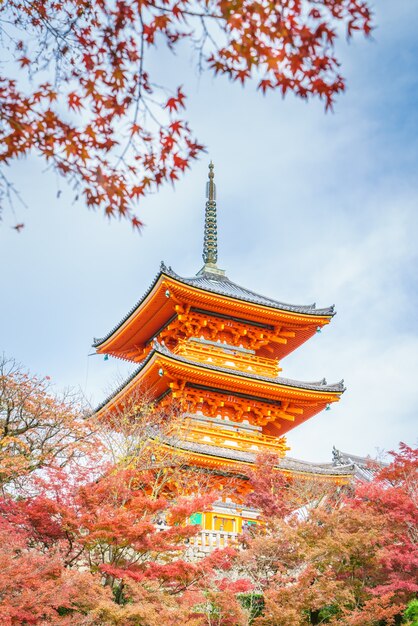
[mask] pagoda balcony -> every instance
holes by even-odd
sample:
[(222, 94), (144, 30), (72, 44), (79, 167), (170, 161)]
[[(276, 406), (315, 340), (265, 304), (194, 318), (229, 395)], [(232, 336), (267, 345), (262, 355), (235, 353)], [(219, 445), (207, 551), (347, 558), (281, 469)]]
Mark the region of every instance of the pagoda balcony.
[(216, 418), (207, 418), (202, 415), (195, 415), (185, 414), (186, 424), (180, 428), (180, 437), (184, 437), (185, 440), (203, 444), (213, 445), (248, 451), (259, 452), (269, 452), (283, 457), (288, 449), (285, 438), (266, 435), (261, 432), (261, 428), (247, 424), (238, 424), (229, 420)]
[[(201, 558), (209, 554), (215, 550), (225, 548), (229, 546), (237, 547), (238, 543), (238, 537), (243, 535), (242, 533), (232, 532), (228, 532), (221, 530), (200, 530), (197, 534), (191, 537), (186, 540), (187, 546), (187, 557), (192, 559)], [(156, 526), (156, 531), (165, 531), (170, 529), (170, 526), (165, 524)]]
[(227, 368), (274, 378), (278, 377), (281, 369), (277, 360), (258, 356), (246, 350), (245, 351), (237, 347), (222, 344), (216, 345), (207, 345), (210, 343), (196, 340), (188, 340), (186, 341), (180, 341), (173, 351), (174, 353), (198, 362), (207, 363), (211, 365)]
[(237, 547), (237, 539), (242, 533), (231, 532), (212, 530), (202, 530), (194, 536), (190, 537), (188, 543), (190, 547), (190, 555), (194, 558), (208, 554), (212, 552), (216, 549), (221, 549), (230, 546)]

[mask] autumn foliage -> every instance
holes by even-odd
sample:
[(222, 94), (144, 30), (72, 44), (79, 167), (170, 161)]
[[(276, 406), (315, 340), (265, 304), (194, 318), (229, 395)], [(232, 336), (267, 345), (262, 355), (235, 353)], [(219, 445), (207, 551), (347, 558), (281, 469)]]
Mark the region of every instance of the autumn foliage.
[[(333, 47), (340, 32), (350, 37), (358, 30), (368, 36), (372, 28), (370, 7), (366, 0), (210, 0), (57, 0), (10, 0), (0, 5), (0, 19), (7, 61), (0, 76), (0, 164), (9, 165), (14, 159), (34, 153), (44, 158), (50, 167), (67, 178), (88, 207), (102, 209), (109, 216), (127, 217), (135, 228), (142, 226), (137, 211), (140, 200), (165, 182), (175, 182), (204, 149), (187, 123), (186, 98), (181, 76), (176, 76), (174, 86), (162, 85), (155, 69), (155, 50), (165, 47), (173, 51), (183, 49), (186, 42), (193, 47), (198, 68), (225, 75), (243, 85), (253, 79), (261, 92), (278, 90), (283, 96), (290, 92), (303, 99), (319, 97), (328, 109), (345, 85)], [(3, 172), (1, 180), (4, 195), (12, 200), (14, 188)]]
[[(159, 416), (156, 412), (153, 423), (150, 408), (133, 399), (139, 418), (135, 419), (131, 402), (119, 416), (120, 425), (99, 423), (94, 417), (77, 412), (73, 403), (67, 404), (52, 394), (47, 381), (30, 376), (14, 363), (6, 360), (0, 379), (2, 487), (0, 499), (0, 622), (5, 625), (26, 624), (150, 624), (161, 624), (164, 614), (169, 624), (198, 624), (192, 607), (205, 601), (204, 591), (209, 588), (212, 596), (228, 591), (228, 583), (218, 574), (231, 568), (230, 552), (216, 552), (203, 560), (190, 559), (189, 540), (200, 530), (188, 521), (195, 511), (204, 511), (215, 499), (215, 494), (196, 488), (192, 496), (182, 484), (205, 486), (205, 481), (194, 479), (192, 470), (183, 478), (184, 459), (164, 453), (149, 437), (150, 424), (155, 430)], [(249, 586), (235, 583), (235, 588), (242, 590)]]
[(216, 550), (204, 558), (196, 558), (191, 541), (201, 528), (191, 523), (192, 513), (207, 510), (220, 495), (210, 490), (204, 474), (190, 468), (187, 458), (166, 453), (151, 434), (167, 422), (143, 399), (135, 398), (132, 405), (124, 407), (110, 425), (80, 411), (72, 396), (69, 402), (54, 395), (45, 380), (33, 377), (6, 361), (1, 376), (0, 610), (0, 622), (6, 626), (33, 625), (160, 626), (164, 624), (188, 626), (302, 626), (316, 624), (352, 626), (389, 626), (400, 623), (406, 606), (413, 619), (413, 599), (418, 591), (417, 508), (418, 451), (402, 444), (389, 465), (376, 467), (374, 481), (344, 487), (286, 476), (277, 471), (278, 459), (263, 455), (248, 476), (253, 490), (246, 504), (259, 510), (260, 524), (245, 531), (236, 547)]
[(301, 626), (313, 624), (339, 624), (347, 626), (380, 626), (400, 623), (401, 616), (408, 602), (418, 591), (418, 549), (417, 545), (418, 511), (417, 505), (418, 451), (401, 443), (400, 452), (392, 453), (393, 461), (389, 466), (375, 469), (375, 479), (369, 483), (359, 483), (348, 489), (311, 488), (302, 482), (289, 478), (285, 487), (279, 491), (271, 488), (274, 482), (274, 464), (264, 457), (254, 475), (254, 484), (270, 485), (265, 491), (257, 494), (260, 510), (264, 512), (264, 522), (258, 532), (245, 538), (245, 550), (239, 556), (240, 569), (253, 581), (255, 590), (263, 596), (263, 613), (253, 622), (260, 626)]
[(13, 360), (2, 358), (0, 362), (0, 487), (20, 480), (35, 470), (51, 466), (62, 467), (84, 455), (87, 450), (91, 450), (94, 429), (91, 423), (85, 419), (87, 409), (74, 393), (55, 394), (50, 391), (50, 380), (48, 376), (41, 378), (30, 375)]

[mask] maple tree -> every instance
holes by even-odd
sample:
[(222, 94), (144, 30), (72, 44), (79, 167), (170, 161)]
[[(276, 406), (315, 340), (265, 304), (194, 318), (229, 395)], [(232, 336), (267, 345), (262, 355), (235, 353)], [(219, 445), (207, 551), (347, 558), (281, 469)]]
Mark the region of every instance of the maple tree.
[(253, 582), (255, 591), (263, 595), (263, 612), (253, 621), (260, 626), (277, 626), (319, 624), (339, 624), (347, 626), (387, 626), (400, 623), (402, 614), (408, 602), (418, 592), (418, 548), (417, 544), (418, 510), (417, 506), (418, 452), (402, 443), (399, 452), (393, 454), (393, 462), (388, 466), (376, 470), (375, 478), (369, 483), (359, 483), (352, 487), (317, 490), (314, 498), (293, 479), (281, 477), (278, 482), (283, 487), (277, 490), (274, 478), (275, 460), (261, 459), (260, 470), (254, 472), (253, 482), (256, 487), (264, 484), (264, 489), (255, 495), (263, 517), (263, 523), (254, 531), (243, 539), (246, 549), (239, 555), (238, 568)]
[(393, 458), (392, 463), (380, 471), (376, 480), (357, 488), (355, 496), (351, 503), (353, 507), (359, 507), (361, 511), (372, 511), (374, 515), (385, 519), (388, 536), (386, 544), (381, 548), (380, 555), (381, 566), (383, 575), (382, 579), (376, 588), (376, 592), (383, 594), (392, 594), (405, 597), (412, 593), (418, 594), (418, 451), (401, 442), (399, 453), (391, 453)]
[[(161, 622), (187, 626), (297, 626), (324, 624), (348, 626), (388, 626), (400, 624), (403, 616), (412, 624), (417, 610), (412, 600), (418, 591), (417, 505), (418, 451), (402, 444), (389, 465), (376, 467), (373, 481), (340, 487), (332, 483), (303, 479), (278, 473), (279, 458), (263, 454), (248, 477), (253, 490), (245, 503), (260, 510), (260, 523), (244, 532), (238, 545), (197, 558), (192, 540), (201, 528), (191, 522), (192, 513), (209, 509), (218, 496), (213, 483), (182, 454), (167, 452), (166, 441), (175, 442), (174, 417), (166, 406), (162, 412), (143, 396), (134, 394), (105, 417), (98, 414), (86, 416), (70, 398), (69, 405), (49, 392), (48, 381), (30, 376), (6, 360), (1, 377), (2, 436), (1, 461), (3, 487), (0, 497), (0, 621), (7, 626), (55, 624), (85, 626), (160, 626)], [(233, 492), (236, 486), (233, 481), (224, 490)]]
[(249, 473), (249, 479), (252, 489), (247, 499), (247, 504), (261, 511), (265, 520), (278, 519), (284, 519), (296, 511), (299, 519), (304, 519), (315, 508), (326, 504), (335, 506), (339, 502), (340, 490), (334, 483), (317, 480), (307, 480), (296, 475), (291, 477), (277, 471), (281, 461), (280, 457), (269, 453), (258, 455), (254, 468)]
[[(4, 434), (2, 453), (3, 482), (9, 487), (0, 495), (0, 620), (2, 624), (91, 624), (158, 625), (165, 616), (166, 623), (196, 625), (205, 623), (202, 610), (196, 616), (194, 606), (207, 604), (206, 588), (209, 584), (213, 603), (220, 593), (216, 580), (218, 573), (229, 569), (229, 554), (215, 552), (205, 559), (195, 561), (189, 539), (199, 531), (199, 527), (188, 522), (194, 511), (204, 511), (216, 497), (205, 489), (205, 483), (189, 469), (184, 480), (183, 466), (187, 459), (165, 452), (156, 437), (157, 427), (161, 438), (170, 416), (166, 409), (164, 417), (143, 397), (133, 395), (111, 420), (100, 420), (94, 415), (77, 414), (72, 402), (67, 406), (46, 392), (45, 381), (30, 376), (6, 361), (2, 378), (4, 418), (1, 423), (23, 439), (11, 444)], [(71, 427), (79, 421), (87, 425), (92, 437), (75, 437)], [(54, 441), (57, 451), (69, 438), (66, 454), (54, 454)], [(228, 583), (224, 580), (222, 592), (227, 591)], [(29, 439), (34, 444), (27, 450)]]
[[(154, 49), (165, 46), (174, 51), (187, 40), (196, 52), (198, 66), (244, 84), (253, 78), (261, 92), (277, 90), (282, 94), (292, 93), (301, 98), (320, 97), (328, 109), (345, 85), (333, 47), (339, 33), (344, 29), (348, 38), (358, 31), (368, 35), (372, 29), (370, 4), (363, 0), (189, 0), (10, 0), (0, 6), (0, 20), (4, 50), (11, 54), (0, 80), (0, 164), (7, 166), (15, 159), (33, 152), (43, 157), (52, 168), (69, 179), (89, 207), (103, 209), (108, 216), (127, 217), (135, 228), (142, 226), (137, 211), (139, 200), (167, 181), (175, 182), (204, 148), (194, 137), (185, 117), (186, 94), (180, 85), (171, 90), (160, 85), (152, 63)], [(12, 200), (14, 188), (2, 170), (1, 178), (3, 197)], [(16, 78), (6, 76), (6, 70), (15, 69)]]
[[(34, 542), (29, 532), (21, 528), (18, 523), (9, 523), (3, 511), (0, 520), (0, 620), (3, 626), (13, 626), (23, 624), (86, 624), (91, 622), (83, 622), (83, 617), (101, 601), (105, 601), (108, 594), (100, 585), (96, 577), (89, 572), (81, 572), (65, 567), (59, 551), (40, 549)], [(75, 620), (72, 609), (78, 615)]]
[(38, 378), (27, 373), (15, 360), (2, 357), (0, 361), (0, 486), (4, 486), (11, 482), (21, 479), (34, 470), (52, 465), (62, 467), (70, 461), (75, 460), (91, 448), (94, 438), (94, 424), (85, 418), (87, 410), (79, 396), (73, 393), (56, 394), (52, 391), (49, 377)]

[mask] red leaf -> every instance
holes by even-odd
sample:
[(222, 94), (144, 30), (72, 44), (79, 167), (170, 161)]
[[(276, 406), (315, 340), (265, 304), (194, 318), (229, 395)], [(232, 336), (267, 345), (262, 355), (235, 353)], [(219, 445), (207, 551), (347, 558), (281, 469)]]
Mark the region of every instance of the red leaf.
[(165, 106), (166, 109), (167, 107), (170, 111), (177, 111), (178, 105), (179, 104), (176, 98), (172, 97), (170, 98), (169, 98)]
[(21, 64), (20, 65), (22, 68), (31, 64), (31, 62), (29, 58), (27, 57), (22, 57), (17, 61)]
[(268, 79), (265, 79), (261, 80), (258, 86), (258, 89), (261, 89), (263, 93), (264, 94), (268, 88), (272, 88), (273, 87), (273, 83)]
[(134, 229), (138, 229), (138, 230), (143, 227), (143, 222), (139, 220), (139, 219), (134, 216), (131, 221)]

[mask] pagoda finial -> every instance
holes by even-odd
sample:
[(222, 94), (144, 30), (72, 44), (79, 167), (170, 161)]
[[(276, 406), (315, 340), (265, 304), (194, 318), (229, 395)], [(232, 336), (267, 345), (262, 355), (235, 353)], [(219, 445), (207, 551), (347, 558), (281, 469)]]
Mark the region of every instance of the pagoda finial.
[(208, 181), (206, 187), (205, 223), (204, 230), (204, 234), (203, 255), (204, 265), (197, 276), (209, 273), (214, 275), (225, 276), (225, 271), (217, 268), (217, 225), (216, 202), (216, 186), (214, 182), (214, 165), (212, 160), (209, 165)]
[(209, 179), (206, 188), (206, 198), (207, 198), (205, 210), (204, 244), (203, 249), (203, 258), (205, 265), (216, 266), (217, 258), (217, 227), (216, 204), (216, 186), (214, 182), (214, 166), (211, 160), (209, 167)]
[(214, 165), (212, 161), (210, 161), (209, 168), (209, 172), (208, 176), (209, 180), (207, 184), (207, 200), (215, 202), (216, 200), (216, 186), (214, 182)]

